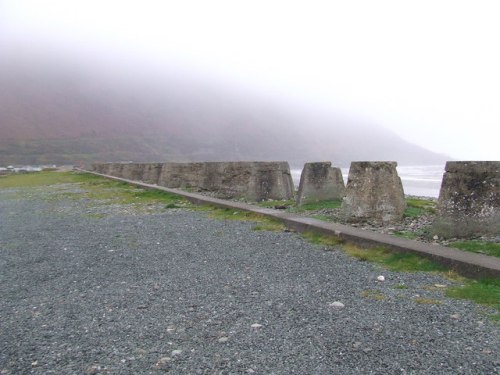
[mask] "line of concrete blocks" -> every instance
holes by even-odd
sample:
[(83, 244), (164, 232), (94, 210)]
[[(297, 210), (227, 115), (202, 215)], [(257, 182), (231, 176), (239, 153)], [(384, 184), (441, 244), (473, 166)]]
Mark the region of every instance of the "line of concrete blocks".
[[(289, 166), (287, 162), (201, 162), (197, 163), (101, 163), (93, 164), (91, 169), (96, 172), (171, 188), (184, 188), (210, 192), (214, 197), (226, 199), (242, 198), (249, 201), (276, 200), (289, 200), (294, 198), (294, 188)], [(342, 199), (341, 211), (346, 220), (351, 222), (376, 221), (386, 224), (402, 221), (406, 206), (404, 190), (396, 169), (397, 162), (351, 162), (347, 184), (345, 187), (340, 168), (332, 167), (330, 162), (306, 163), (302, 172), (296, 201), (297, 205), (328, 200)], [(447, 162), (438, 201), (438, 217), (434, 224), (434, 231), (442, 237), (451, 237), (468, 236), (479, 233), (500, 234), (500, 161), (483, 161), (481, 162)]]
[(230, 199), (239, 198), (252, 201), (293, 199), (294, 189), (293, 183), (288, 162), (208, 162), (176, 163), (168, 162), (166, 163), (96, 163), (91, 166), (92, 171), (117, 177), (140, 181), (170, 188), (183, 188), (209, 192), (216, 198)]
[[(322, 163), (306, 163), (302, 172), (297, 201), (297, 205), (329, 199), (342, 199), (341, 211), (346, 220), (352, 222), (372, 221), (384, 223), (393, 223), (402, 221), (406, 207), (404, 190), (396, 169), (397, 162), (351, 162), (346, 188), (339, 168), (333, 168), (329, 162)], [(432, 232), (446, 238), (457, 237), (469, 237), (484, 234), (500, 236), (500, 161), (456, 161), (446, 163), (437, 206), (437, 216), (432, 225)]]

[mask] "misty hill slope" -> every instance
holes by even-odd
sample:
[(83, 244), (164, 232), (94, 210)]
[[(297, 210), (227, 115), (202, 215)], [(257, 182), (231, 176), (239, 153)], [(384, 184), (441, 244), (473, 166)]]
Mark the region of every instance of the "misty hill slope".
[(353, 160), (395, 160), (402, 164), (428, 164), (444, 162), (444, 157), (404, 141), (393, 133), (379, 127), (371, 126), (309, 110), (274, 103), (237, 90), (222, 88), (212, 83), (200, 82), (173, 74), (156, 82), (145, 79), (116, 79), (63, 66), (19, 63), (0, 63), (0, 165), (12, 164), (81, 163), (96, 161), (114, 161), (131, 160), (139, 162), (152, 161), (285, 160), (298, 167), (307, 161), (331, 160), (335, 165), (347, 165)]

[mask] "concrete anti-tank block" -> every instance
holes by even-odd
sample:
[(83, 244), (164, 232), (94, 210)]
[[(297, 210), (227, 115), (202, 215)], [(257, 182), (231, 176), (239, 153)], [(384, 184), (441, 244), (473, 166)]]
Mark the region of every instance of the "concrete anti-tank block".
[(159, 177), (162, 169), (163, 163), (149, 163), (144, 165), (144, 169), (142, 177), (142, 181), (149, 184), (158, 184)]
[(142, 163), (127, 163), (122, 165), (121, 176), (118, 176), (127, 179), (138, 181), (142, 181), (143, 174), (146, 166), (146, 164)]
[(314, 162), (310, 163), (306, 163), (302, 171), (300, 181), (297, 199), (296, 202), (298, 206), (308, 203), (330, 200), (340, 199), (344, 196), (345, 190), (345, 186), (340, 168), (331, 167), (331, 162)]
[(402, 220), (406, 206), (403, 187), (399, 176), (396, 169), (397, 162), (389, 162), (379, 161), (377, 162), (352, 162), (350, 167), (345, 195), (343, 199), (341, 209), (344, 216), (347, 221), (355, 222), (372, 221), (384, 223), (398, 222)]
[(243, 198), (253, 202), (268, 199), (284, 200), (293, 198), (293, 183), (288, 162), (201, 162), (199, 163), (164, 163), (158, 181), (158, 185), (173, 188), (194, 188), (199, 190), (212, 192), (215, 197), (224, 198)]
[(500, 235), (500, 161), (457, 161), (446, 163), (438, 201), (438, 216), (433, 225), (433, 232), (445, 238), (456, 237), (466, 237), (484, 234)]

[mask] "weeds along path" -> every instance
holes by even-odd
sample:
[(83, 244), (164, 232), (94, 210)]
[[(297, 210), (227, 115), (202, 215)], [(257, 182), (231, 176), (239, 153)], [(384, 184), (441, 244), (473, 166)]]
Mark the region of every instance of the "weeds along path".
[(368, 262), (356, 260), (337, 248), (308, 242), (297, 234), (282, 231), (252, 230), (257, 225), (251, 221), (211, 218), (211, 210), (198, 210), (177, 197), (163, 196), (88, 176), (66, 174), (48, 182), (29, 180), (9, 184), (0, 180), (0, 374), (102, 373), (127, 374), (171, 373), (176, 374), (250, 373), (257, 374), (416, 374), (499, 373), (499, 327), (489, 317), (494, 311), (467, 301), (446, 298), (444, 291), (455, 282), (435, 273), (391, 271)]

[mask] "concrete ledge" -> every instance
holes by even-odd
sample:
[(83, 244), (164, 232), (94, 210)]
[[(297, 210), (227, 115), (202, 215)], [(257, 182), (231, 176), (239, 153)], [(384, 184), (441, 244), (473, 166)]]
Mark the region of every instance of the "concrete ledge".
[(126, 179), (84, 170), (78, 169), (77, 170), (149, 189), (155, 189), (175, 194), (184, 197), (194, 204), (203, 205), (211, 205), (219, 207), (235, 209), (252, 212), (276, 219), (282, 222), (289, 228), (298, 232), (311, 232), (336, 237), (346, 242), (366, 247), (377, 247), (381, 246), (398, 251), (415, 253), (428, 258), (449, 267), (461, 275), (474, 278), (493, 277), (500, 277), (500, 259), (495, 257), (463, 251), (435, 244), (430, 244), (359, 229), (340, 224), (323, 222), (315, 219), (302, 217), (287, 213), (243, 203), (213, 198), (202, 195)]

